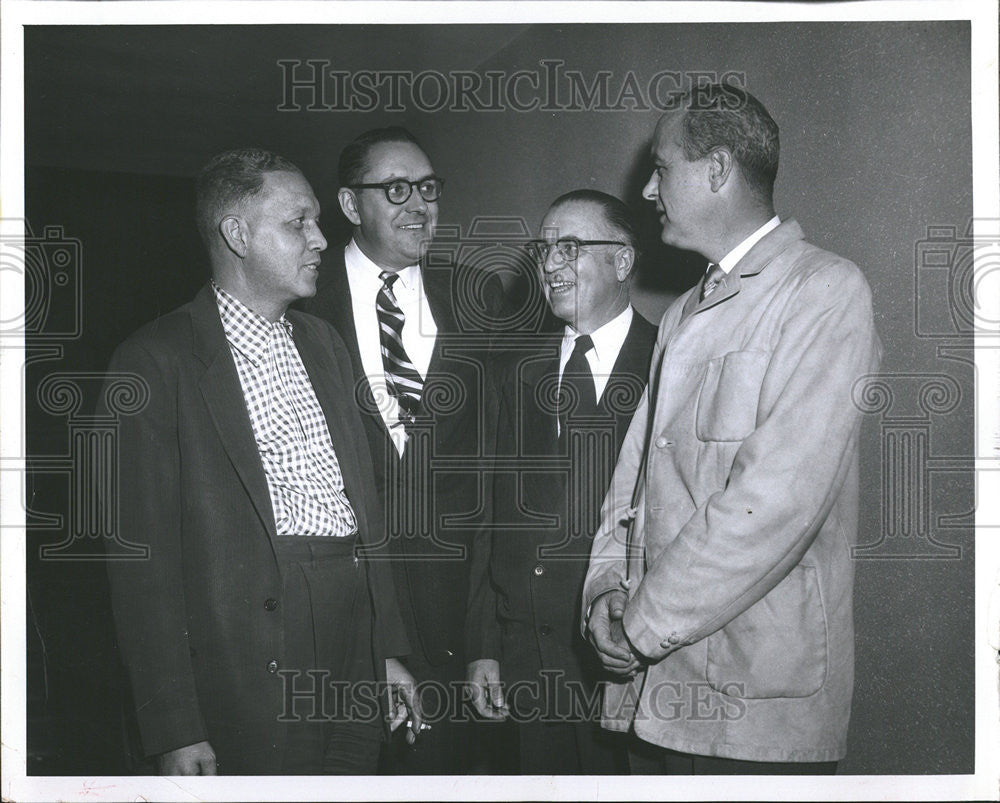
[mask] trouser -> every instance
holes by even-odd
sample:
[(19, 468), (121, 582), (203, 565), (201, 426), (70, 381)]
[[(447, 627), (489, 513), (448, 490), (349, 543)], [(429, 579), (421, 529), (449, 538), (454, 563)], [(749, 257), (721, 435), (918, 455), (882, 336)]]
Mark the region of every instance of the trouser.
[(654, 745), (639, 738), (633, 733), (629, 733), (629, 764), (631, 774), (636, 775), (831, 775), (835, 773), (838, 762), (759, 762), (684, 753)]
[(290, 713), (283, 767), (285, 774), (374, 774), (382, 735), (382, 702), (377, 692), (372, 643), (373, 618), (364, 562), (355, 561), (355, 538), (280, 536), (276, 542), (283, 580), (283, 621), (286, 664), (297, 672), (286, 684), (286, 712)]
[(444, 775), (468, 773), (475, 751), (478, 731), (467, 702), (463, 699), (464, 665), (456, 658), (443, 665), (433, 666), (425, 661), (417, 648), (407, 661), (407, 667), (417, 681), (421, 696), (421, 704), (430, 729), (421, 732), (414, 745), (405, 744), (404, 728), (400, 728), (385, 747), (380, 764), (380, 772), (390, 775)]
[(622, 735), (602, 730), (598, 723), (589, 721), (575, 722), (537, 722), (512, 723), (517, 747), (518, 773), (530, 775), (546, 774), (557, 775), (611, 775), (624, 774), (626, 770), (624, 740)]

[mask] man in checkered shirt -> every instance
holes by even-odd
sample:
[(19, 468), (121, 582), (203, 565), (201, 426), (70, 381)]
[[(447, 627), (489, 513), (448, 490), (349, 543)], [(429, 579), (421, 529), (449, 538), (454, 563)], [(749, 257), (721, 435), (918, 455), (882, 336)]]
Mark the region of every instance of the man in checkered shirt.
[(148, 559), (109, 563), (118, 640), (131, 683), (144, 753), (156, 758), (162, 775), (373, 773), (384, 732), (408, 718), (411, 742), (422, 724), (411, 677), (396, 658), (410, 651), (385, 564), (365, 559), (365, 547), (384, 539), (383, 513), (377, 500), (372, 463), (355, 401), (350, 361), (342, 341), (327, 322), (287, 308), (292, 301), (314, 295), (320, 255), (327, 245), (318, 225), (319, 204), (297, 166), (268, 151), (246, 149), (219, 154), (202, 170), (197, 183), (197, 220), (210, 257), (212, 277), (192, 302), (140, 329), (117, 349), (109, 371), (139, 376), (148, 387), (148, 402), (138, 414), (121, 419), (120, 521), (124, 538), (148, 546)]

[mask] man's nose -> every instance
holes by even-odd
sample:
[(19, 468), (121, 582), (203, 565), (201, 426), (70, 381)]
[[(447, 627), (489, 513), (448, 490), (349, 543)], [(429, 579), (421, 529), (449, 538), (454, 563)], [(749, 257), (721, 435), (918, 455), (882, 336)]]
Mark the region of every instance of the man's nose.
[(318, 224), (314, 224), (311, 228), (308, 244), (309, 249), (321, 252), (326, 250), (328, 244)]
[(414, 188), (410, 196), (404, 206), (407, 212), (422, 212), (426, 213), (429, 204), (424, 200), (422, 196), (416, 188)]
[(656, 171), (654, 170), (643, 189), (642, 194), (643, 198), (654, 202), (657, 200), (658, 190), (658, 176)]
[(565, 260), (559, 254), (559, 249), (554, 246), (550, 246), (542, 263), (543, 273), (550, 273), (564, 266)]

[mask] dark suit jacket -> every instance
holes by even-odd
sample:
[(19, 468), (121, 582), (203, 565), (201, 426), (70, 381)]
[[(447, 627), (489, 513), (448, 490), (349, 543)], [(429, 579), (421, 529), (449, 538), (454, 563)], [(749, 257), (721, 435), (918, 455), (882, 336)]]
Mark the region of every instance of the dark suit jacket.
[[(286, 726), (277, 720), (283, 703), (283, 682), (279, 671), (284, 649), (281, 621), (282, 581), (275, 553), (275, 524), (267, 486), (237, 373), (210, 286), (206, 286), (192, 302), (143, 327), (117, 348), (110, 371), (138, 374), (148, 386), (148, 404), (137, 414), (120, 418), (120, 525), (125, 540), (150, 546), (150, 559), (110, 562), (109, 570), (120, 649), (132, 683), (143, 747), (149, 756), (207, 739), (213, 745), (222, 772), (265, 774), (280, 772)], [(375, 492), (372, 464), (353, 397), (350, 363), (342, 341), (327, 324), (303, 313), (289, 312), (294, 339), (325, 415), (363, 543), (381, 539), (385, 527)], [(375, 618), (373, 670), (384, 674), (384, 658), (409, 651), (390, 581), (382, 565), (367, 568)]]
[(352, 360), (356, 390), (388, 523), (388, 539), (372, 558), (391, 561), (405, 624), (418, 660), (434, 666), (464, 667), (463, 639), (467, 605), (469, 547), (485, 510), (483, 457), (486, 431), (491, 432), (485, 390), (494, 348), (489, 322), (503, 319), (501, 288), (480, 285), (474, 271), (462, 271), (450, 263), (421, 267), (424, 289), (438, 331), (423, 391), (423, 410), (401, 458), (392, 443), (365, 378), (354, 324), (352, 300), (341, 246), (324, 257), (317, 295), (306, 303), (307, 310), (333, 324), (345, 341)]
[[(560, 711), (568, 711), (562, 680), (590, 685), (598, 674), (591, 650), (579, 636), (579, 603), (601, 507), (624, 436), (646, 383), (657, 329), (636, 312), (599, 405), (600, 413), (591, 420), (569, 424), (575, 434), (559, 440), (553, 400), (558, 383), (560, 336), (547, 337), (533, 352), (507, 356), (496, 374), (500, 404), (493, 500), (493, 524), (489, 538), (477, 538), (468, 645), (470, 658), (496, 658), (500, 663), (503, 682), (538, 679), (543, 669), (562, 672), (559, 688)], [(549, 692), (541, 702), (548, 711), (557, 704), (557, 695)]]

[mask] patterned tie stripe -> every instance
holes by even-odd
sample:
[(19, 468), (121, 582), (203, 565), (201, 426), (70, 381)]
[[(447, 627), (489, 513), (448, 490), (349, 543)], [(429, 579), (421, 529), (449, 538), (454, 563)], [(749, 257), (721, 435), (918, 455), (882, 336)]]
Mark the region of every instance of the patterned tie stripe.
[(399, 275), (384, 270), (380, 275), (383, 285), (376, 298), (376, 308), (380, 331), (380, 344), (388, 392), (397, 399), (403, 414), (412, 421), (419, 410), (424, 381), (407, 354), (402, 342), (402, 331), (405, 317), (396, 300), (392, 287)]
[(702, 301), (709, 296), (717, 287), (724, 277), (725, 273), (720, 266), (714, 263), (709, 263), (701, 294)]

